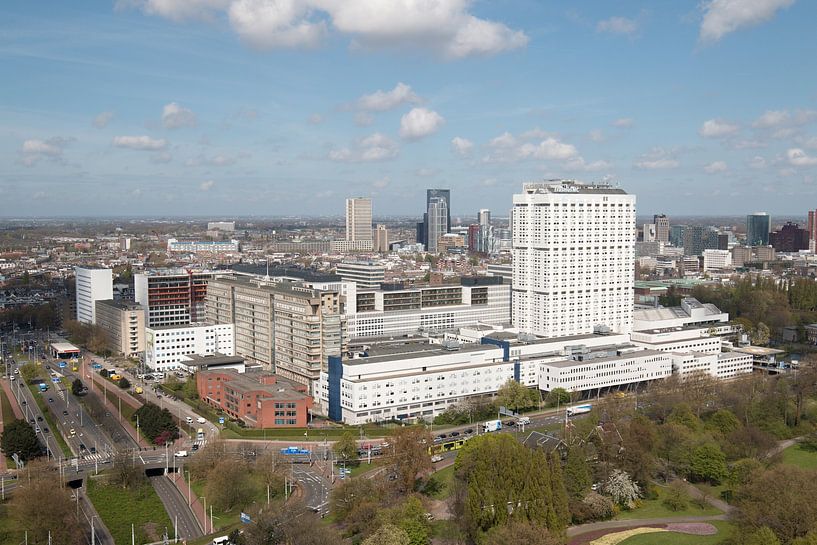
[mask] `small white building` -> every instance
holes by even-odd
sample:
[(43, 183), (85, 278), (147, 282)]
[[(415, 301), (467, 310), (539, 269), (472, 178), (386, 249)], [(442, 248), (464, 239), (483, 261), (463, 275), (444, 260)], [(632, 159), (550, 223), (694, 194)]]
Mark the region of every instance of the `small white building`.
[(113, 282), (112, 269), (102, 268), (75, 267), (76, 293), (77, 321), (87, 324), (96, 324), (96, 301), (113, 299)]
[(184, 367), (185, 356), (192, 355), (209, 356), (217, 353), (228, 356), (235, 356), (234, 324), (216, 324), (200, 323), (182, 326), (170, 326), (146, 328), (146, 339), (145, 362), (148, 367), (155, 371), (163, 371), (169, 369), (180, 369)]
[(704, 272), (714, 270), (722, 270), (731, 268), (732, 264), (732, 255), (729, 250), (711, 249), (705, 249), (703, 252), (703, 266)]

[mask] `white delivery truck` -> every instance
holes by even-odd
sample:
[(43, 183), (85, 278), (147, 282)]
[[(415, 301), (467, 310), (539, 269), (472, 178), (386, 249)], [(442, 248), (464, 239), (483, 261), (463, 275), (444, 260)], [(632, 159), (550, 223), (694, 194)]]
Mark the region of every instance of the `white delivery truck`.
[(566, 415), (569, 417), (589, 413), (592, 409), (592, 405), (586, 404), (587, 405), (582, 405), (566, 408)]
[(483, 432), (486, 433), (497, 431), (501, 430), (502, 426), (501, 420), (493, 420), (487, 421), (483, 423)]

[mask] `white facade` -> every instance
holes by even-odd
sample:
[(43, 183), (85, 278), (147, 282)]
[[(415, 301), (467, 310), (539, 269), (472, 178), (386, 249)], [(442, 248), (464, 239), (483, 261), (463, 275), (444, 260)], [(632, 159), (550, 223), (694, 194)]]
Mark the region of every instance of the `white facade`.
[(113, 300), (113, 278), (111, 269), (75, 267), (77, 320), (82, 323), (89, 324), (96, 324), (96, 300)]
[(635, 331), (630, 334), (631, 342), (638, 346), (663, 352), (694, 352), (710, 354), (719, 354), (722, 349), (722, 339), (715, 334), (710, 334), (710, 328), (677, 327), (657, 330)]
[(355, 241), (343, 240), (334, 240), (329, 243), (331, 253), (341, 253), (359, 251), (373, 251), (373, 240), (359, 240)]
[(555, 388), (563, 388), (570, 392), (576, 392), (617, 386), (666, 378), (672, 374), (672, 359), (671, 355), (652, 350), (620, 351), (613, 356), (590, 359), (586, 361), (566, 360), (542, 363), (539, 379), (539, 389), (549, 391)]
[[(438, 331), (449, 330), (481, 323), (487, 324), (506, 325), (510, 323), (510, 290), (508, 284), (498, 284), (485, 286), (448, 286), (448, 288), (461, 288), (461, 295), (457, 297), (457, 303), (440, 306), (428, 306), (410, 309), (390, 310), (385, 298), (396, 293), (378, 290), (371, 293), (374, 299), (374, 309), (363, 311), (347, 301), (348, 330), (350, 338), (397, 336), (413, 333), (421, 329), (427, 331)], [(438, 291), (438, 287), (403, 290), (402, 293), (418, 294), (418, 298), (422, 302), (422, 294)], [(485, 297), (477, 300), (477, 289), (484, 293)]]
[(694, 372), (703, 372), (720, 379), (726, 379), (752, 372), (752, 355), (735, 352), (708, 354), (692, 352), (688, 353), (672, 353), (673, 371), (682, 377)]
[(703, 252), (703, 265), (704, 271), (728, 269), (732, 266), (731, 252), (729, 250), (705, 249)]
[(235, 231), (235, 221), (217, 221), (213, 222), (208, 222), (207, 227), (207, 231), (220, 231), (231, 232)]
[(344, 261), (338, 264), (336, 270), (336, 274), (346, 281), (355, 283), (358, 291), (363, 290), (370, 290), (378, 289), (385, 280), (385, 268), (378, 263), (357, 261), (353, 262)]
[(649, 224), (644, 224), (642, 228), (643, 238), (643, 242), (654, 242), (658, 241), (657, 236), (657, 229), (655, 223)]
[(696, 299), (690, 297), (682, 300), (681, 305), (677, 307), (646, 309), (639, 309), (633, 313), (633, 330), (638, 331), (646, 331), (695, 325), (703, 326), (707, 325), (714, 326), (725, 324), (729, 319), (728, 313), (723, 313), (714, 304), (702, 304)]
[(146, 342), (145, 361), (148, 367), (155, 371), (163, 371), (169, 369), (179, 369), (186, 366), (182, 364), (185, 355), (196, 354), (205, 356), (218, 353), (230, 356), (235, 356), (234, 329), (234, 324), (193, 324), (185, 326), (173, 326), (153, 328), (146, 328)]
[(346, 240), (351, 241), (372, 241), (372, 205), (371, 198), (365, 197), (355, 197), (346, 199)]
[(238, 240), (222, 241), (181, 241), (174, 238), (169, 238), (167, 244), (167, 252), (198, 253), (208, 253), (212, 254), (231, 253), (237, 253), (240, 249), (240, 244)]
[(427, 215), (427, 233), (426, 248), (429, 253), (437, 253), (439, 239), (448, 232), (448, 225), (449, 211), (447, 207), (447, 200), (443, 197), (432, 197), (428, 200)]
[(598, 326), (605, 326), (615, 331), (626, 333), (632, 329), (632, 322), (635, 244), (635, 196), (606, 185), (586, 185), (571, 181), (524, 184), (523, 193), (514, 195), (512, 219), (513, 249), (513, 323), (520, 330), (548, 337), (554, 337), (590, 333)]

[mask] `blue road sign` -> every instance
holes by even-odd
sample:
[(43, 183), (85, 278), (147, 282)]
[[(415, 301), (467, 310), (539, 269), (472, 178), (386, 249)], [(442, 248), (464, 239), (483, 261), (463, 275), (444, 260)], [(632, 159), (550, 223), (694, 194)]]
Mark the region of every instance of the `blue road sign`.
[(246, 523), (250, 523), (251, 521), (249, 514), (242, 512), (240, 514), (240, 518), (241, 522)]
[(60, 379), (57, 377), (52, 377), (51, 379), (54, 384), (55, 382), (55, 384), (60, 382)]
[(224, 417), (219, 417), (219, 424), (224, 424), (225, 422), (225, 421)]
[(67, 363), (63, 361), (62, 361), (57, 365), (61, 368), (65, 368), (67, 367)]

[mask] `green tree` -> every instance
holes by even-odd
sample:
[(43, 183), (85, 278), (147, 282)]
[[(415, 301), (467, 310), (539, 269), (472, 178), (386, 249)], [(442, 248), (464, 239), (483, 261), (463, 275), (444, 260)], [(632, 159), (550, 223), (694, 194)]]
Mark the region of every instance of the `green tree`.
[(214, 507), (223, 511), (229, 511), (233, 509), (242, 509), (250, 503), (257, 493), (257, 487), (255, 482), (251, 477), (248, 467), (242, 462), (229, 459), (223, 459), (207, 474), (205, 489), (205, 494)]
[(808, 533), (804, 536), (794, 539), (791, 543), (791, 545), (817, 545), (817, 529)]
[(708, 429), (714, 430), (725, 436), (735, 431), (741, 427), (740, 421), (730, 409), (719, 409), (708, 418), (705, 425)]
[(512, 379), (508, 379), (500, 388), (497, 392), (498, 403), (510, 410), (516, 412), (536, 406), (537, 404), (532, 398), (530, 389)]
[(564, 472), (567, 492), (569, 497), (575, 499), (581, 499), (592, 484), (592, 476), (585, 451), (581, 446), (576, 445), (571, 447), (568, 451), (565, 463)]
[[(528, 521), (545, 526), (556, 534), (560, 534), (568, 522), (568, 517), (561, 505), (566, 502), (566, 494), (560, 475), (553, 477), (554, 466), (542, 451), (528, 449), (508, 434), (485, 435), (469, 440), (463, 447), (455, 462), (455, 470), (453, 486), (454, 512), (461, 525), (472, 540), (478, 539), (480, 535), (494, 527), (506, 524), (509, 519)], [(558, 497), (554, 499), (554, 484), (560, 489), (556, 491)]]
[(726, 456), (717, 444), (711, 443), (706, 443), (695, 448), (692, 452), (690, 459), (690, 472), (693, 479), (707, 481), (715, 485), (717, 485), (726, 478), (727, 474)]
[(634, 482), (630, 475), (623, 471), (616, 469), (611, 472), (603, 487), (604, 491), (612, 497), (613, 501), (623, 507), (631, 508), (636, 500), (641, 496), (641, 491), (637, 483)]
[(570, 402), (571, 400), (571, 395), (566, 389), (562, 388), (555, 388), (549, 392), (546, 399), (546, 403), (551, 407), (562, 406)]
[(0, 436), (0, 447), (8, 457), (16, 453), (25, 462), (41, 455), (42, 448), (31, 425), (27, 421), (16, 419), (7, 425)]
[(333, 447), (333, 451), (337, 459), (345, 462), (357, 458), (358, 448), (354, 435), (349, 431), (345, 431)]
[(426, 516), (426, 512), (420, 500), (415, 496), (409, 496), (405, 501), (391, 509), (384, 511), (381, 517), (386, 524), (392, 524), (403, 530), (408, 538), (409, 545), (427, 545), (430, 539), (431, 533), (431, 526)]
[(117, 383), (118, 385), (121, 389), (125, 389), (129, 388), (131, 384), (130, 383), (127, 378), (123, 377), (122, 376)]
[(745, 537), (742, 542), (745, 545), (781, 545), (781, 541), (773, 531), (769, 528), (764, 526), (749, 533)]
[(547, 528), (540, 525), (528, 522), (515, 520), (506, 525), (492, 528), (486, 535), (482, 545), (561, 545), (563, 542), (560, 538), (552, 534)]
[(392, 524), (384, 524), (362, 542), (362, 545), (410, 545), (411, 543), (408, 535), (404, 529)]
[(156, 444), (164, 444), (179, 437), (179, 430), (170, 412), (166, 409), (162, 409), (150, 402), (144, 405), (135, 411), (132, 417), (133, 422), (138, 420), (141, 430), (147, 438)]
[(194, 373), (188, 377), (184, 384), (182, 391), (183, 396), (188, 399), (194, 400), (199, 398), (197, 387), (197, 377), (196, 373)]
[(752, 331), (750, 336), (751, 336), (752, 345), (763, 346), (767, 345), (770, 339), (770, 330), (768, 326), (762, 322), (759, 322)]
[(667, 489), (663, 500), (663, 504), (672, 511), (680, 511), (686, 509), (690, 500), (689, 492), (688, 494), (685, 483), (678, 481), (674, 481)]
[(26, 383), (31, 384), (38, 377), (39, 373), (39, 369), (37, 365), (32, 363), (29, 363), (24, 365), (19, 368), (20, 375)]
[(417, 478), (422, 474), (431, 470), (432, 466), (428, 452), (428, 446), (432, 444), (433, 439), (426, 429), (420, 426), (408, 426), (400, 428), (393, 433), (390, 440), (393, 457), (392, 472), (396, 474), (402, 490), (410, 494), (415, 488)]
[(72, 382), (71, 389), (73, 395), (78, 396), (84, 391), (84, 387), (80, 379), (78, 378)]

